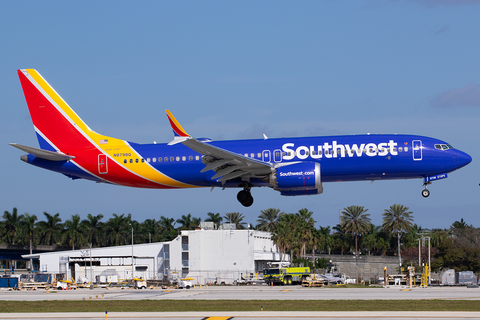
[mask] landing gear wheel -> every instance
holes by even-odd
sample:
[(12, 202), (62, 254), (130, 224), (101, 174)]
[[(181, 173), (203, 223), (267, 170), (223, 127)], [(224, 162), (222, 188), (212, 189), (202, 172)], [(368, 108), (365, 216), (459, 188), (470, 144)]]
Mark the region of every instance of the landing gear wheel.
[(254, 200), (252, 196), (251, 195), (250, 191), (245, 190), (241, 190), (237, 195), (237, 199), (242, 205), (246, 207), (250, 207), (253, 204)]
[(428, 189), (424, 189), (423, 191), (422, 189), (422, 196), (426, 198), (430, 195), (430, 191)]

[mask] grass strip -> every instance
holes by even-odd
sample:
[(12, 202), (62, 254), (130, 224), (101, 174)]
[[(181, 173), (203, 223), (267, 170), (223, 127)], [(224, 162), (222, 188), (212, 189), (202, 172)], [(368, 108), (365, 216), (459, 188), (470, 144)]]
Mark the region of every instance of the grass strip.
[(476, 311), (480, 311), (480, 301), (468, 300), (246, 300), (126, 300), (72, 301), (45, 301), (0, 301), (0, 312), (4, 313), (21, 312), (103, 312), (171, 312), (194, 311), (259, 311), (262, 306), (264, 311)]

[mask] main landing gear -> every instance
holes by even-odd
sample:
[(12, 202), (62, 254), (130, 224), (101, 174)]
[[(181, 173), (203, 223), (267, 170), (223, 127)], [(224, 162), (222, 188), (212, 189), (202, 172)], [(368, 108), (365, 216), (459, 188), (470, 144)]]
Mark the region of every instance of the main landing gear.
[(422, 195), (425, 199), (426, 198), (430, 195), (430, 191), (427, 189), (427, 185), (431, 184), (430, 180), (429, 182), (425, 181), (423, 185)]
[(244, 190), (239, 191), (237, 195), (237, 199), (242, 205), (246, 207), (250, 207), (253, 204), (254, 200), (251, 194), (250, 190), (250, 186), (246, 186), (245, 185)]

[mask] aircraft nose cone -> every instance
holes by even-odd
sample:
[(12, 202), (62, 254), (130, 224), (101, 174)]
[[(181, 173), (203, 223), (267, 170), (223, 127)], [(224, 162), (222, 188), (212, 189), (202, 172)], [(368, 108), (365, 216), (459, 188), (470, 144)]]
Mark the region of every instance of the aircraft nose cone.
[(468, 164), (472, 161), (472, 157), (466, 153), (461, 151), (457, 151), (454, 156), (454, 159), (457, 164), (459, 168), (464, 166)]

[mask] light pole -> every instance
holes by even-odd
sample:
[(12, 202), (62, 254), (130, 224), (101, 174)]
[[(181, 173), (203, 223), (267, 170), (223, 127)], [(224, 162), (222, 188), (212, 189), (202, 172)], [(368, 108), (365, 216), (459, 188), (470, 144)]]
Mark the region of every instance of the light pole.
[(133, 226), (130, 222), (129, 225), (131, 226), (131, 230), (132, 246), (132, 276), (132, 284), (133, 286), (134, 278), (134, 236), (133, 232), (134, 232)]

